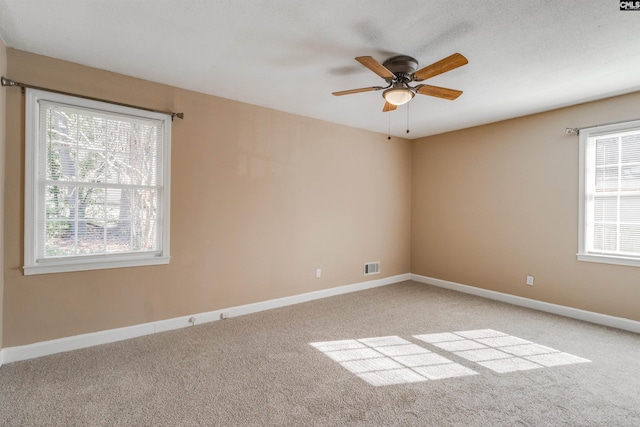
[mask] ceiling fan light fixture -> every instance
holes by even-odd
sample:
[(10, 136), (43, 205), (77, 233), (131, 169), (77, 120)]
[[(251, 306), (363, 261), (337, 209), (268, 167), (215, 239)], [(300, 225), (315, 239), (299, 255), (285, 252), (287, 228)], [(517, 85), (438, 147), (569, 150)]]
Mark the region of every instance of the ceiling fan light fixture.
[(394, 87), (384, 91), (383, 94), (384, 99), (389, 103), (398, 106), (403, 105), (409, 102), (414, 96), (414, 92), (410, 89), (406, 87)]
[(462, 91), (423, 84), (415, 86), (409, 86), (413, 82), (421, 82), (430, 78), (452, 70), (467, 64), (468, 60), (462, 55), (458, 52), (418, 70), (418, 61), (414, 58), (404, 55), (399, 55), (389, 58), (381, 64), (371, 56), (361, 56), (354, 59), (387, 82), (388, 86), (384, 87), (376, 86), (333, 92), (333, 96), (339, 96), (372, 91), (383, 90), (382, 96), (386, 100), (382, 112), (394, 111), (399, 106), (406, 104), (417, 94), (426, 95), (448, 100), (455, 100), (461, 95)]

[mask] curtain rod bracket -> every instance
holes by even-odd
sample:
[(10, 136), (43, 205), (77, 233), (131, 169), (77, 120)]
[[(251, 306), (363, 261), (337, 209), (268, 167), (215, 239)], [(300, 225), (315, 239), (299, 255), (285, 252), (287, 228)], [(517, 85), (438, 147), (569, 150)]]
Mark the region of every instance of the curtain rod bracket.
[(172, 112), (168, 113), (164, 111), (156, 110), (132, 105), (96, 98), (60, 91), (45, 88), (26, 84), (14, 81), (1, 76), (0, 82), (3, 87), (8, 86), (19, 86), (23, 95), (25, 94), (25, 89), (29, 88), (51, 92), (66, 95), (87, 99), (95, 101), (104, 102), (116, 105), (144, 110), (159, 113), (171, 115), (172, 122), (175, 116), (184, 120), (184, 113), (180, 112), (181, 113)]

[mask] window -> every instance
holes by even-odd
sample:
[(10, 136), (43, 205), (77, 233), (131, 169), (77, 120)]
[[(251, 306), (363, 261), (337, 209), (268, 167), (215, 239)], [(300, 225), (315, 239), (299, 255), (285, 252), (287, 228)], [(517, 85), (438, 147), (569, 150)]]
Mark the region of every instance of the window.
[(34, 274), (162, 264), (169, 263), (170, 151), (171, 115), (163, 114), (43, 91), (28, 89), (26, 102), (25, 231), (25, 275)]
[(580, 130), (580, 235), (578, 260), (628, 265), (640, 266), (640, 121), (635, 121)]

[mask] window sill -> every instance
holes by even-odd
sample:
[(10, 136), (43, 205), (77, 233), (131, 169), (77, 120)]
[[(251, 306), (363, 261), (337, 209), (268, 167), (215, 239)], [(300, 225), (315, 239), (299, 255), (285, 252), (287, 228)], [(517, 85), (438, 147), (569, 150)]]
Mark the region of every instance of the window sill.
[(24, 275), (31, 275), (53, 273), (71, 272), (106, 269), (169, 264), (170, 256), (147, 256), (145, 257), (110, 259), (101, 259), (77, 260), (79, 259), (60, 261), (51, 261), (39, 263), (32, 265), (24, 265)]
[(611, 264), (629, 266), (640, 267), (640, 258), (634, 258), (618, 256), (611, 255), (595, 254), (585, 254), (579, 253), (576, 258), (580, 261)]

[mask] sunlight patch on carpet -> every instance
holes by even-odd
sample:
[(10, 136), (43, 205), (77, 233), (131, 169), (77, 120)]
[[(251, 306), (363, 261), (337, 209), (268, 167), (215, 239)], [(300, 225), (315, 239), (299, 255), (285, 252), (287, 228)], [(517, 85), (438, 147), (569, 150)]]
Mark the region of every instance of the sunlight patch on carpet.
[(436, 334), (414, 335), (415, 338), (446, 351), (499, 373), (504, 373), (580, 363), (588, 363), (590, 360), (569, 354), (491, 329), (461, 331), (444, 334), (440, 333)]
[[(309, 343), (314, 347), (338, 363), (344, 368), (373, 386), (384, 386), (477, 375), (477, 372), (444, 356), (398, 336), (376, 337)], [(412, 337), (436, 348), (440, 353), (445, 352), (465, 360), (469, 363), (479, 365), (500, 374), (546, 368), (557, 366), (591, 362), (590, 360), (541, 345), (491, 329), (476, 330), (416, 335)]]
[(383, 386), (457, 377), (478, 374), (472, 370), (397, 336), (385, 336), (360, 339), (311, 343), (311, 345), (339, 363), (343, 367), (373, 386)]

